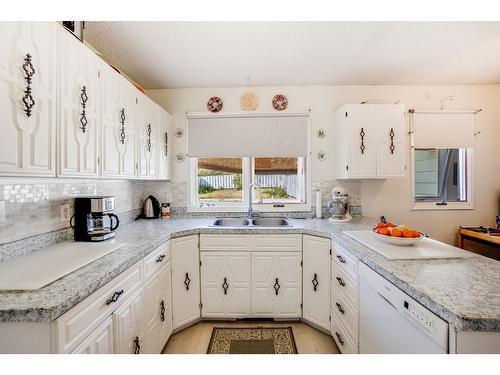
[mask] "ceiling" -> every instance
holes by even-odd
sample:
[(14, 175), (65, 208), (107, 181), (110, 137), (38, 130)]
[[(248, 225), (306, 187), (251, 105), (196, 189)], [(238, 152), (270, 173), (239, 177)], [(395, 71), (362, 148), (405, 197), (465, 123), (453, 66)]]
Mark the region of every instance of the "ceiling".
[(86, 22), (85, 39), (104, 55), (108, 61), (119, 67), (133, 79), (147, 89), (162, 88), (251, 86), (298, 85), (386, 85), (409, 84), (413, 85), (486, 84), (500, 83), (500, 22), (203, 22)]

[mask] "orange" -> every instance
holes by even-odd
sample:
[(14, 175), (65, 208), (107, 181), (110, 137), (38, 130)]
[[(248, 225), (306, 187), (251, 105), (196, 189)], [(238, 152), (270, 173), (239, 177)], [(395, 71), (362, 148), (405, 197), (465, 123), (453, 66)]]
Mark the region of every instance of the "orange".
[(404, 228), (402, 232), (402, 236), (406, 238), (412, 238), (414, 235), (413, 231), (409, 229)]
[(412, 234), (414, 238), (416, 238), (420, 237), (420, 233), (417, 231), (412, 231)]
[(379, 222), (378, 224), (377, 222), (376, 228), (385, 228), (388, 226), (384, 223)]
[(386, 223), (386, 227), (388, 228), (392, 227), (396, 227), (396, 225), (390, 222), (388, 223)]
[(387, 228), (380, 228), (378, 231), (379, 234), (385, 235), (389, 235), (389, 229)]
[(402, 233), (400, 229), (396, 227), (392, 227), (388, 229), (390, 234), (390, 236), (397, 237), (401, 237)]

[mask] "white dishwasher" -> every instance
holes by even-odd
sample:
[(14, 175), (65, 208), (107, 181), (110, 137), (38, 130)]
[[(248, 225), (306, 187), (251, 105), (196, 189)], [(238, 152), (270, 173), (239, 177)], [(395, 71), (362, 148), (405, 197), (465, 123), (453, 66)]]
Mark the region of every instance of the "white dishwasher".
[(448, 353), (448, 323), (433, 313), (367, 266), (360, 262), (359, 273), (360, 278), (359, 295), (359, 352), (363, 354), (378, 353), (409, 353)]

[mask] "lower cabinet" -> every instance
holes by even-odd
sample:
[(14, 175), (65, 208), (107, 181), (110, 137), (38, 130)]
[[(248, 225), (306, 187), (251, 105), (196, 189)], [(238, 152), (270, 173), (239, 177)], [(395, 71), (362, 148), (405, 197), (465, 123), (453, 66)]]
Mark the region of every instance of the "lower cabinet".
[(147, 352), (148, 349), (145, 344), (144, 335), (145, 331), (144, 316), (144, 292), (142, 289), (128, 300), (112, 314), (114, 335), (115, 353), (122, 354), (139, 354), (142, 352)]
[(187, 325), (192, 322), (200, 318), (200, 294), (199, 239), (198, 235), (192, 235), (171, 240), (172, 272), (172, 292), (173, 314), (173, 330)]
[(251, 283), (250, 252), (201, 252), (201, 285), (202, 317), (247, 318), (251, 316)]
[(311, 323), (328, 331), (330, 330), (330, 239), (307, 235), (303, 235), (303, 240), (303, 319)]
[(147, 308), (145, 311), (145, 341), (148, 353), (153, 354), (161, 353), (164, 346), (171, 334), (172, 330), (172, 314), (171, 291), (171, 263), (168, 262), (163, 269), (148, 282), (146, 282), (144, 293), (144, 303)]
[(302, 252), (256, 252), (252, 254), (252, 317), (294, 318), (301, 317), (302, 285), (302, 274), (301, 270)]
[(109, 354), (114, 353), (113, 340), (113, 319), (110, 317), (100, 326), (88, 337), (71, 353), (73, 354)]

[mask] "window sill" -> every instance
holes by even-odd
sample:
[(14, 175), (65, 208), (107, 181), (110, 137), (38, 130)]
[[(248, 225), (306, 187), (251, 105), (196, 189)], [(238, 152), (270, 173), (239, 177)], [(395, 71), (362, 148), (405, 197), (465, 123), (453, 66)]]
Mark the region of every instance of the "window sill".
[[(289, 203), (284, 205), (284, 207), (273, 207), (272, 204), (253, 204), (252, 209), (257, 213), (278, 213), (299, 212), (311, 212), (311, 204), (295, 204)], [(215, 213), (219, 212), (240, 213), (244, 213), (248, 211), (248, 206), (217, 206), (213, 207), (188, 207), (187, 210), (188, 213), (201, 213), (205, 212), (208, 213), (212, 212)]]
[(412, 211), (426, 211), (424, 210), (430, 211), (453, 210), (472, 210), (475, 208), (471, 202), (450, 202), (446, 205), (438, 205), (434, 202), (423, 202), (421, 203), (413, 203), (412, 207)]

